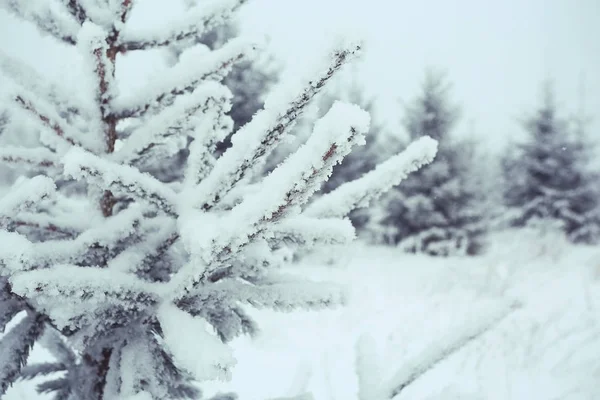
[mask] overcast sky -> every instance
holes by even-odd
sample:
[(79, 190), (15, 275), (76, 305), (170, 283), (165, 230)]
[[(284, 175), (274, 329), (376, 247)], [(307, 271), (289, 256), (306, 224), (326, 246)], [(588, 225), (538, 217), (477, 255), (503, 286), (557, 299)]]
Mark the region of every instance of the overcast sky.
[(539, 85), (547, 76), (554, 79), (559, 100), (570, 112), (576, 111), (580, 102), (580, 81), (584, 81), (585, 109), (596, 119), (594, 128), (600, 127), (600, 0), (513, 0), (493, 1), (471, 0), (431, 0), (411, 1), (371, 0), (313, 0), (291, 1), (257, 0), (247, 21), (258, 29), (277, 32), (273, 39), (273, 45), (290, 59), (301, 60), (303, 51), (310, 51), (311, 44), (322, 42), (338, 29), (360, 30), (367, 37), (367, 51), (361, 77), (373, 92), (382, 96), (387, 107), (389, 117), (393, 118), (396, 97), (406, 101), (414, 96), (425, 67), (429, 65), (445, 68), (453, 83), (455, 99), (461, 104), (465, 123), (473, 119), (477, 132), (489, 138), (512, 136), (519, 128), (514, 121), (535, 104), (539, 97)]
[[(382, 109), (391, 121), (400, 119), (398, 100), (407, 101), (415, 95), (425, 67), (429, 65), (446, 68), (454, 87), (454, 98), (462, 106), (463, 124), (460, 129), (467, 130), (468, 122), (473, 121), (476, 131), (492, 144), (518, 133), (517, 118), (537, 103), (541, 81), (547, 77), (555, 79), (558, 98), (567, 111), (574, 112), (580, 103), (580, 81), (585, 85), (585, 110), (596, 119), (593, 128), (600, 127), (600, 0), (505, 0), (496, 2), (476, 0), (425, 0), (419, 1), (361, 0), (254, 0), (242, 15), (245, 29), (257, 33), (271, 35), (271, 44), (278, 54), (293, 65), (300, 65), (315, 54), (335, 34), (344, 32), (359, 33), (366, 38), (367, 51), (360, 69), (360, 79), (364, 81), (370, 92), (379, 96)], [(0, 11), (0, 50), (34, 63), (37, 67), (60, 79), (77, 74), (77, 68), (64, 49), (57, 49), (50, 40), (43, 40), (28, 26)], [(163, 4), (159, 12), (139, 12), (138, 22), (150, 24), (162, 23), (174, 7), (160, 0), (138, 0), (150, 10), (150, 4)], [(160, 66), (146, 65), (147, 70), (160, 69)]]

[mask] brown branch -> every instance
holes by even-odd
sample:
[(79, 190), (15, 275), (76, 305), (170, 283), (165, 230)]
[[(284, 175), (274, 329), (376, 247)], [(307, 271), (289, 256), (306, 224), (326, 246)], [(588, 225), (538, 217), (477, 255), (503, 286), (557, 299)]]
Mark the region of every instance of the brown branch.
[(67, 141), (69, 144), (74, 145), (76, 144), (73, 139), (65, 136), (65, 130), (58, 122), (50, 120), (51, 118), (37, 110), (33, 104), (29, 101), (25, 100), (21, 95), (16, 95), (15, 100), (24, 110), (28, 111), (37, 117), (37, 118), (42, 124), (50, 129), (59, 137)]
[(14, 156), (6, 154), (0, 154), (0, 160), (4, 163), (10, 164), (15, 166), (20, 165), (26, 165), (30, 167), (36, 167), (42, 169), (54, 167), (58, 167), (53, 160), (40, 160), (28, 159), (24, 157), (18, 156)]
[[(111, 91), (109, 77), (114, 79), (116, 57), (118, 50), (115, 44), (121, 32), (114, 28), (110, 35), (106, 38), (107, 48), (101, 47), (96, 48), (92, 50), (96, 63), (96, 67), (95, 72), (97, 76), (99, 92), (100, 93), (99, 104), (100, 112), (105, 131), (104, 133), (106, 153), (113, 153), (115, 149), (115, 145), (117, 138), (117, 127), (118, 119), (111, 112), (110, 106), (111, 100)], [(111, 191), (105, 191), (102, 196), (100, 203), (100, 208), (104, 217), (110, 217), (113, 213), (113, 208), (116, 203), (115, 197)], [(125, 18), (131, 6), (131, 2), (126, 0), (123, 4), (125, 6), (121, 17)], [(107, 53), (103, 54), (104, 50)]]
[(67, 2), (65, 5), (70, 14), (75, 18), (80, 25), (84, 23), (87, 19), (87, 14), (85, 10), (78, 0), (63, 0), (63, 3)]
[(114, 349), (111, 347), (103, 347), (100, 352), (100, 358), (95, 358), (89, 353), (83, 354), (83, 362), (95, 373), (91, 374), (95, 379), (92, 387), (90, 388), (95, 396), (95, 400), (103, 400), (107, 377), (108, 371), (109, 373), (110, 362)]
[(43, 230), (63, 235), (72, 238), (76, 236), (76, 233), (68, 229), (59, 227), (53, 224), (49, 224), (46, 226), (42, 226), (36, 223), (19, 220), (11, 219), (4, 221), (0, 217), (0, 227), (4, 227), (9, 230), (14, 230), (20, 227), (26, 227), (41, 230)]
[(120, 19), (122, 23), (126, 22), (129, 16), (129, 14), (133, 6), (133, 1), (131, 0), (122, 0), (121, 11)]

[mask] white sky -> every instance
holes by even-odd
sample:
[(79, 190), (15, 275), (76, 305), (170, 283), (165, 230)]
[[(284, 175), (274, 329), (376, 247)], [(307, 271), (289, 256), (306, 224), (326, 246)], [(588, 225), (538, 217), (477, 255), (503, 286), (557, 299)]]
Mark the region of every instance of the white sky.
[(323, 42), (332, 32), (344, 30), (363, 31), (367, 40), (367, 50), (361, 76), (373, 92), (381, 95), (389, 118), (394, 118), (397, 111), (395, 99), (409, 100), (415, 95), (426, 65), (445, 68), (454, 86), (454, 97), (461, 105), (465, 130), (468, 121), (472, 120), (478, 133), (492, 139), (512, 136), (520, 130), (515, 120), (537, 103), (541, 81), (547, 77), (555, 79), (558, 98), (568, 111), (575, 112), (580, 102), (580, 81), (585, 81), (585, 110), (596, 120), (592, 127), (600, 130), (600, 0), (508, 0), (496, 1), (474, 0), (308, 0), (298, 1), (256, 0), (254, 13), (249, 12), (249, 23), (259, 30), (276, 32), (272, 44), (290, 60), (301, 60), (314, 44)]
[[(585, 84), (585, 109), (595, 120), (593, 127), (600, 130), (600, 5), (599, 0), (505, 0), (496, 2), (477, 0), (423, 0), (419, 1), (377, 0), (252, 0), (243, 15), (246, 30), (272, 36), (271, 43), (276, 52), (292, 65), (300, 65), (315, 55), (333, 35), (345, 32), (366, 37), (367, 50), (359, 73), (370, 91), (380, 97), (382, 109), (393, 124), (402, 117), (398, 102), (408, 100), (415, 95), (425, 67), (429, 65), (445, 68), (454, 86), (454, 98), (462, 106), (463, 122), (461, 129), (466, 131), (468, 122), (473, 120), (477, 133), (489, 139), (492, 146), (520, 132), (516, 119), (536, 105), (541, 81), (547, 77), (555, 78), (558, 98), (568, 111), (575, 111), (579, 103), (579, 84), (583, 75)], [(50, 39), (43, 40), (28, 26), (0, 11), (0, 49), (11, 55), (27, 60), (54, 77), (64, 80), (77, 73), (77, 65), (68, 52), (53, 45)], [(162, 23), (174, 9), (172, 0), (139, 0), (148, 11), (138, 13), (138, 20), (149, 25)], [(159, 71), (163, 66), (146, 65), (146, 70)], [(150, 12), (152, 3), (160, 5), (160, 12)], [(138, 74), (138, 84), (143, 84), (143, 74)]]

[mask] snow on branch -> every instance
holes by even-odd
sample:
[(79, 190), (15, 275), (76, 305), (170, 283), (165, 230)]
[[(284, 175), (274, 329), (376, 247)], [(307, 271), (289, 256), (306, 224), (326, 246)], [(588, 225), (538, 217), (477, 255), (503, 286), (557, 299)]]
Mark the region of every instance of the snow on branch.
[(3, 336), (0, 342), (0, 396), (4, 395), (11, 384), (18, 379), (20, 372), (27, 360), (29, 353), (35, 342), (43, 332), (44, 324), (44, 317), (39, 314), (30, 313), (14, 327)]
[[(207, 82), (200, 85), (191, 93), (179, 96), (171, 106), (166, 108), (161, 112), (151, 117), (140, 127), (134, 130), (114, 156), (117, 161), (125, 163), (134, 163), (141, 158), (151, 149), (169, 137), (179, 132), (181, 126), (192, 126), (197, 131), (203, 131), (207, 124), (220, 122), (212, 120), (213, 114), (210, 110), (218, 108), (222, 109), (221, 115), (229, 110), (223, 108), (232, 96), (229, 90), (224, 86), (215, 82)], [(221, 135), (215, 140), (221, 140), (225, 137)]]
[(81, 25), (86, 21), (87, 17), (86, 12), (79, 0), (60, 0), (64, 5), (70, 14), (74, 17), (77, 22)]
[[(40, 237), (40, 235), (47, 235), (48, 238), (55, 237), (55, 238), (68, 239), (76, 237), (79, 233), (86, 228), (80, 220), (70, 220), (63, 218), (63, 215), (52, 215), (36, 212), (36, 210), (30, 211), (23, 211), (6, 219), (5, 220), (2, 227), (9, 231), (14, 231), (28, 235), (31, 234), (36, 237)], [(68, 203), (63, 205), (68, 207)], [(55, 200), (57, 206), (58, 204)]]
[[(159, 298), (157, 285), (141, 281), (132, 274), (119, 273), (118, 271), (99, 268), (80, 267), (73, 265), (56, 265), (50, 268), (14, 273), (10, 279), (13, 292), (28, 299), (34, 300), (38, 308), (43, 309), (58, 327), (68, 326), (79, 317), (90, 318), (89, 309), (112, 306), (138, 309), (142, 308), (151, 307), (157, 303)], [(72, 303), (70, 307), (65, 306)]]
[(17, 212), (32, 206), (38, 203), (42, 200), (48, 198), (55, 193), (56, 186), (53, 180), (47, 177), (41, 176), (37, 176), (23, 181), (14, 185), (11, 191), (7, 194), (0, 198), (0, 228), (2, 225), (2, 219), (6, 217), (11, 217)]
[(457, 330), (450, 332), (446, 332), (442, 342), (428, 347), (416, 358), (404, 363), (396, 372), (393, 377), (386, 382), (381, 386), (380, 396), (376, 397), (371, 397), (371, 399), (391, 400), (419, 378), (456, 352), (482, 336), (496, 327), (515, 311), (521, 308), (521, 303), (513, 303), (508, 306), (499, 307), (488, 314), (480, 317), (471, 325), (467, 326), (462, 330)]
[(13, 167), (23, 167), (33, 171), (45, 170), (46, 173), (50, 167), (54, 167), (57, 171), (60, 165), (60, 157), (55, 153), (43, 147), (37, 148), (27, 148), (8, 146), (3, 146), (0, 150), (0, 162), (7, 164)]
[(293, 218), (283, 220), (268, 230), (275, 240), (309, 247), (317, 244), (321, 245), (342, 244), (348, 243), (355, 239), (355, 229), (349, 219), (320, 219), (307, 217), (300, 215)]
[(21, 301), (12, 294), (10, 290), (10, 287), (6, 278), (0, 276), (0, 334), (4, 333), (6, 326), (17, 314), (23, 310), (24, 306)]
[(85, 180), (103, 189), (110, 190), (116, 195), (131, 196), (144, 203), (149, 204), (170, 215), (175, 215), (176, 193), (166, 185), (150, 175), (142, 172), (130, 166), (117, 164), (94, 155), (81, 149), (74, 147), (63, 157), (64, 173), (78, 180)]
[(144, 237), (141, 241), (132, 245), (108, 262), (108, 267), (123, 272), (147, 272), (139, 270), (155, 268), (156, 264), (151, 262), (160, 258), (173, 244), (178, 238), (175, 221), (170, 218), (160, 218), (156, 217), (144, 228), (149, 232), (145, 232)]
[(66, 366), (61, 363), (51, 362), (49, 363), (39, 363), (28, 365), (23, 368), (20, 373), (20, 378), (26, 380), (30, 380), (42, 376), (51, 374), (55, 372), (60, 372), (65, 370)]
[(74, 138), (80, 138), (85, 137), (73, 129), (56, 111), (53, 106), (40, 99), (20, 91), (21, 92), (13, 97), (15, 104), (19, 107), (18, 111), (27, 113), (43, 127), (45, 128), (50, 135), (40, 137), (42, 142), (56, 151), (63, 152), (76, 143)]
[(55, 6), (52, 1), (44, 0), (0, 0), (0, 7), (25, 20), (32, 22), (42, 33), (49, 34), (65, 43), (72, 45), (76, 44), (76, 39), (79, 28), (79, 24), (72, 17)]
[(118, 43), (120, 50), (124, 52), (135, 50), (140, 50), (170, 45), (179, 42), (187, 40), (192, 40), (220, 25), (224, 24), (239, 7), (244, 4), (247, 0), (214, 0), (210, 1), (203, 1), (197, 6), (187, 11), (186, 16), (182, 19), (161, 29), (155, 29), (137, 31), (125, 28)]
[[(231, 349), (216, 336), (209, 333), (209, 324), (202, 319), (194, 317), (171, 304), (165, 303), (159, 309), (157, 315), (164, 334), (164, 339), (175, 359), (180, 365), (193, 374), (197, 380), (230, 379), (231, 371), (236, 362)], [(181, 332), (194, 332), (190, 337), (192, 341), (182, 340)]]
[(23, 258), (24, 262), (22, 269), (29, 269), (33, 267), (40, 268), (56, 263), (67, 263), (89, 265), (94, 265), (97, 260), (107, 258), (114, 249), (118, 247), (121, 242), (129, 238), (137, 232), (137, 228), (143, 219), (143, 208), (132, 205), (126, 210), (102, 220), (100, 224), (85, 231), (72, 240), (48, 240), (34, 245), (30, 253)]
[(268, 273), (251, 280), (240, 279), (218, 280), (210, 285), (197, 286), (176, 302), (179, 306), (195, 314), (205, 314), (207, 309), (223, 306), (222, 302), (227, 302), (230, 297), (235, 296), (235, 303), (248, 304), (256, 308), (267, 308), (282, 311), (290, 311), (298, 309), (321, 309), (344, 304), (346, 300), (346, 293), (342, 286), (326, 282), (315, 282), (308, 280), (299, 280), (297, 276), (278, 273)]
[(236, 63), (250, 58), (256, 50), (256, 45), (243, 39), (236, 38), (231, 40), (218, 50), (210, 51), (203, 45), (198, 45), (182, 54), (180, 61), (157, 80), (151, 84), (147, 85), (134, 95), (123, 94), (113, 100), (112, 105), (118, 118), (140, 117), (151, 111), (155, 112), (172, 104), (177, 97), (195, 88), (202, 82), (208, 80), (220, 81), (228, 74)]
[(345, 304), (346, 300), (346, 294), (342, 288), (330, 283), (306, 281), (300, 280), (296, 277), (290, 277), (286, 280), (263, 283), (259, 286), (254, 286), (248, 283), (245, 288), (240, 288), (240, 301), (245, 302), (257, 308), (268, 308), (283, 311), (290, 311), (298, 309), (308, 309), (313, 310), (324, 309)]
[(113, 3), (117, 3), (115, 7), (115, 10), (118, 18), (121, 23), (125, 23), (127, 21), (130, 14), (131, 10), (133, 7), (133, 0), (113, 0)]
[(432, 161), (437, 153), (437, 142), (426, 135), (412, 143), (401, 153), (387, 160), (360, 178), (342, 185), (333, 191), (319, 198), (307, 208), (304, 214), (311, 217), (343, 217), (356, 208), (366, 207), (372, 200), (376, 199), (393, 187), (397, 185), (407, 177), (409, 173), (413, 172)]
[(4, 230), (0, 230), (0, 237), (2, 244), (0, 248), (0, 272), (5, 272), (2, 270), (11, 270), (16, 271), (21, 270), (24, 262), (28, 254), (31, 254), (32, 243), (24, 236), (14, 232), (8, 232)]
[(77, 360), (77, 356), (73, 349), (67, 345), (65, 341), (57, 331), (53, 329), (46, 329), (40, 339), (39, 343), (54, 356), (57, 361), (67, 366), (71, 366), (75, 364)]
[(232, 147), (226, 151), (224, 155), (220, 157), (210, 175), (199, 184), (191, 198), (205, 210), (209, 210), (227, 194), (229, 190), (258, 164), (263, 161), (295, 124), (296, 120), (302, 113), (310, 101), (342, 66), (352, 58), (361, 49), (360, 45), (353, 43), (344, 43), (343, 46), (333, 51), (333, 57), (325, 68), (319, 68), (308, 83), (304, 85), (281, 86), (272, 96), (268, 98), (264, 109), (255, 115), (251, 122), (242, 127), (232, 138)]
[[(235, 252), (248, 243), (251, 238), (259, 232), (266, 229), (268, 225), (294, 212), (299, 213), (299, 209), (330, 175), (334, 165), (350, 152), (352, 145), (364, 140), (364, 134), (368, 131), (370, 120), (368, 113), (362, 110), (357, 106), (336, 102), (329, 112), (315, 124), (313, 134), (303, 146), (263, 180), (258, 191), (247, 195), (243, 202), (235, 207), (222, 218), (221, 222), (211, 221), (215, 225), (214, 229), (204, 229), (210, 222), (201, 223), (193, 218), (181, 221), (183, 240), (190, 253), (199, 256), (209, 265), (221, 251)], [(207, 218), (215, 218), (210, 214), (204, 213), (199, 215), (200, 221)]]

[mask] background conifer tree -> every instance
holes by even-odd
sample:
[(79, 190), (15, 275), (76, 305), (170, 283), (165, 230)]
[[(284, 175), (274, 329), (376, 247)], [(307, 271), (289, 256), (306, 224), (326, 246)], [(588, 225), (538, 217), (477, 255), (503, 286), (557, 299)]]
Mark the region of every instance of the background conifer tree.
[(458, 109), (449, 101), (449, 86), (444, 75), (431, 69), (427, 71), (420, 95), (407, 107), (404, 123), (410, 139), (427, 134), (440, 142), (439, 152), (434, 163), (407, 178), (403, 185), (387, 195), (385, 200), (370, 224), (370, 228), (380, 240), (399, 245), (409, 252), (420, 252), (433, 255), (474, 254), (481, 249), (484, 228), (482, 210), (479, 205), (482, 195), (472, 174), (475, 159), (476, 143), (471, 140), (452, 136), (455, 123), (458, 117)]
[(505, 180), (504, 191), (504, 202), (510, 211), (508, 221), (510, 225), (519, 227), (531, 225), (544, 229), (553, 227), (562, 230), (572, 242), (595, 242), (599, 236), (598, 220), (595, 216), (598, 206), (598, 192), (595, 188), (597, 184), (594, 174), (590, 172), (589, 161), (593, 146), (580, 123), (570, 123), (568, 119), (561, 116), (553, 93), (551, 82), (547, 82), (544, 86), (542, 101), (537, 110), (525, 120), (523, 126), (527, 135), (525, 140), (510, 147), (502, 162)]

